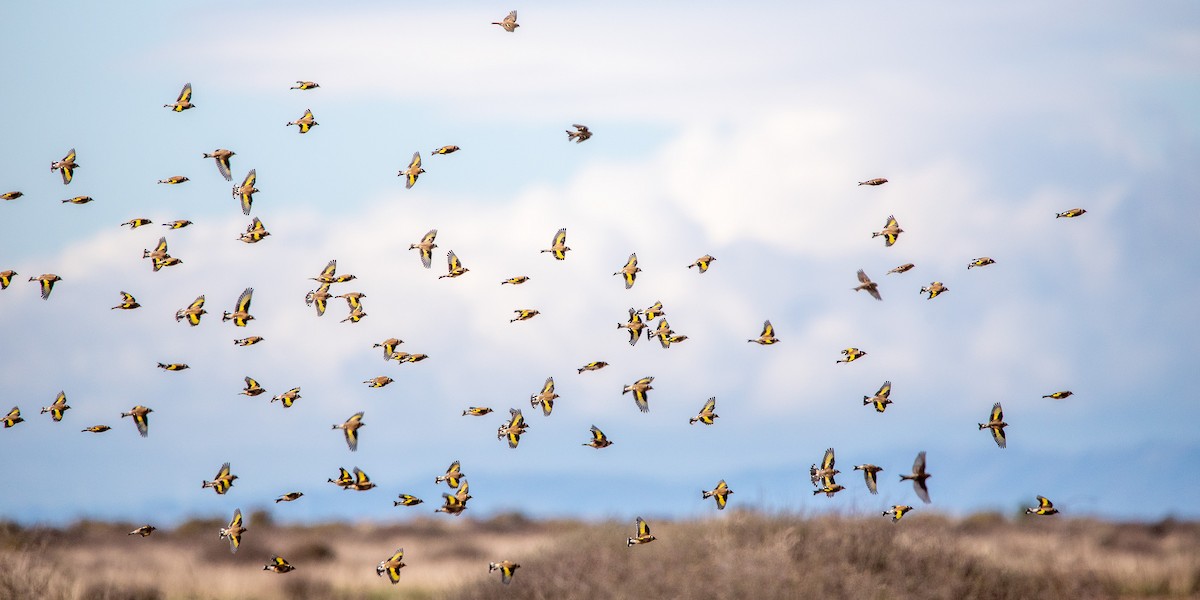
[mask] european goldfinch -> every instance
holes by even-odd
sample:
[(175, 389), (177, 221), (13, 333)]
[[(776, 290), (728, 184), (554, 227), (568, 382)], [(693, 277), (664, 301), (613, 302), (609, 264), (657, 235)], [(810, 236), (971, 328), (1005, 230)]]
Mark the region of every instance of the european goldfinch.
[(407, 168), (403, 169), (398, 172), (398, 176), (405, 176), (405, 189), (411, 189), (415, 184), (420, 174), (425, 173), (425, 171), (421, 166), (421, 158), (419, 152), (414, 152), (411, 160)]
[(889, 399), (892, 388), (890, 380), (884, 382), (873, 397), (863, 396), (863, 406), (874, 404), (876, 412), (885, 412), (887, 405), (893, 402)]
[(655, 377), (643, 377), (632, 384), (624, 386), (623, 390), (623, 394), (632, 392), (636, 403), (641, 412), (646, 413), (649, 411), (647, 392), (652, 389), (654, 389), (651, 385)]
[(202, 481), (202, 489), (207, 488), (212, 488), (216, 494), (223, 495), (232, 487), (233, 483), (238, 477), (230, 473), (230, 463), (226, 462), (220, 468), (213, 481)]
[(256, 179), (256, 169), (251, 169), (245, 177), (241, 185), (232, 188), (232, 197), (239, 199), (244, 215), (250, 215), (253, 199), (253, 194), (260, 191), (255, 187)]
[(404, 549), (400, 548), (387, 559), (380, 562), (376, 568), (377, 576), (387, 575), (392, 584), (398, 583), (400, 578), (400, 571), (406, 564), (402, 562), (404, 554)]
[(1000, 403), (996, 402), (993, 406), (989, 416), (989, 421), (985, 423), (978, 423), (979, 430), (990, 429), (994, 440), (1000, 448), (1006, 448), (1006, 438), (1004, 428), (1009, 425), (1004, 422), (1003, 410)]
[(560, 228), (552, 238), (552, 243), (550, 248), (541, 250), (541, 253), (551, 253), (556, 260), (565, 260), (567, 252), (571, 250), (566, 244), (566, 228)]
[(217, 149), (212, 152), (203, 154), (203, 158), (213, 158), (215, 161), (220, 174), (228, 181), (232, 181), (232, 176), (230, 158), (237, 153), (226, 149)]
[(222, 321), (233, 321), (235, 326), (244, 327), (255, 318), (249, 314), (254, 288), (248, 287), (242, 293), (238, 299), (233, 312), (223, 312)]
[(121, 413), (121, 417), (132, 417), (140, 436), (144, 438), (148, 436), (148, 416), (153, 410), (144, 406), (138, 405), (128, 411)]
[(630, 289), (634, 285), (636, 278), (636, 274), (642, 270), (636, 265), (639, 263), (635, 252), (628, 257), (626, 264), (618, 271), (612, 275), (621, 275), (625, 283), (625, 288)]
[(513, 10), (500, 22), (493, 22), (490, 24), (498, 25), (508, 32), (515, 32), (515, 29), (520, 26), (517, 23), (517, 10)]
[(568, 141), (575, 141), (577, 144), (587, 140), (593, 135), (587, 126), (582, 124), (572, 124), (576, 131), (565, 130), (568, 136)]
[(298, 126), (299, 132), (301, 134), (307, 133), (312, 127), (319, 125), (316, 121), (310, 109), (306, 109), (305, 113), (298, 119), (296, 121), (288, 122), (287, 126), (295, 125)]
[(332, 425), (332, 429), (342, 429), (348, 446), (351, 451), (356, 451), (358, 446), (358, 437), (357, 430), (365, 425), (362, 421), (365, 412), (358, 412), (353, 415), (342, 424), (338, 425)]
[(720, 416), (715, 413), (716, 396), (715, 396), (708, 399), (698, 414), (689, 420), (690, 425), (696, 422), (700, 422), (706, 425), (710, 425), (714, 424), (714, 420)]
[(220, 529), (220, 538), (229, 540), (231, 553), (236, 553), (240, 545), (241, 537), (248, 529), (243, 526), (243, 518), (240, 509), (235, 509), (234, 515), (231, 521), (227, 527)]
[(656, 540), (655, 536), (651, 535), (649, 527), (645, 520), (639, 516), (636, 520), (636, 536), (627, 538), (627, 547), (631, 547), (637, 544), (645, 544)]
[(884, 228), (880, 231), (873, 233), (872, 237), (884, 237), (886, 247), (892, 246), (898, 239), (899, 234), (905, 231), (900, 228), (894, 216), (889, 216), (885, 224)]
[(180, 92), (175, 102), (162, 105), (165, 107), (171, 108), (173, 112), (180, 112), (195, 107), (195, 105), (191, 103), (192, 91), (192, 87), (190, 83), (186, 83)]
[(1026, 508), (1025, 514), (1033, 514), (1043, 516), (1057, 514), (1059, 511), (1054, 507), (1052, 502), (1047, 498), (1041, 495), (1037, 496), (1038, 506), (1033, 508)]
[(66, 402), (65, 392), (60, 391), (56, 397), (55, 401), (49, 406), (41, 408), (41, 414), (50, 413), (53, 421), (60, 422), (63, 418), (65, 411), (71, 408)]
[(555, 392), (555, 384), (553, 377), (549, 377), (545, 380), (542, 390), (537, 394), (531, 395), (530, 400), (531, 406), (536, 407), (541, 406), (544, 416), (549, 416), (553, 410), (554, 402), (559, 396)]
[(80, 166), (75, 162), (76, 158), (76, 151), (73, 147), (63, 159), (51, 163), (51, 172), (58, 170), (60, 172), (62, 179), (64, 185), (70, 184), (73, 179), (73, 171)]
[(430, 229), (422, 238), (420, 242), (414, 244), (410, 244), (409, 250), (418, 249), (423, 266), (427, 269), (431, 268), (432, 260), (432, 249), (437, 247), (435, 241), (438, 231), (437, 229)]
[(201, 316), (207, 312), (204, 310), (205, 296), (201, 295), (194, 300), (187, 308), (181, 309), (176, 312), (175, 319), (177, 322), (186, 318), (189, 324), (194, 327), (200, 323)]
[(723, 510), (727, 503), (727, 496), (734, 493), (727, 485), (724, 480), (720, 480), (716, 486), (712, 491), (702, 491), (702, 499), (715, 498), (718, 510)]
[(764, 321), (762, 331), (757, 339), (749, 339), (748, 342), (755, 343), (762, 345), (772, 345), (781, 341), (775, 335), (775, 331), (770, 321)]

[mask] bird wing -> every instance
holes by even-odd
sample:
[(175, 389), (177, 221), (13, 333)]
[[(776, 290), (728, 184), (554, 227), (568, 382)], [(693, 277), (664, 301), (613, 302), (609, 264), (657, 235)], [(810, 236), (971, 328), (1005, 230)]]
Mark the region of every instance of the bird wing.
[(370, 482), (368, 475), (363, 471), (355, 466), (354, 471), (354, 480), (356, 485), (361, 485), (366, 484)]
[(993, 405), (990, 417), (991, 422), (999, 422), (1003, 421), (1003, 411), (1000, 403), (998, 402)]
[(703, 407), (701, 411), (702, 413), (715, 411), (715, 407), (716, 397), (710, 397), (706, 402)]
[(555, 385), (553, 377), (548, 377), (546, 380), (542, 389), (542, 394), (553, 394), (555, 390)]
[(877, 481), (875, 472), (864, 468), (864, 477), (867, 487), (871, 494), (877, 494)]
[(186, 83), (182, 89), (177, 99), (177, 103), (189, 103), (192, 96), (192, 87), (190, 83)]
[(592, 424), (590, 430), (593, 436), (593, 440), (596, 442), (603, 442), (606, 438), (605, 434), (598, 428)]
[(248, 188), (253, 188), (255, 184), (256, 180), (256, 169), (251, 169), (247, 174), (244, 179), (241, 187)]
[(763, 325), (763, 329), (760, 338), (770, 339), (774, 337), (774, 329), (772, 325), (769, 320), (765, 320)]
[(565, 245), (566, 241), (566, 229), (561, 227), (556, 233), (552, 241), (552, 247), (556, 247), (560, 246)]
[[(422, 164), (421, 159), (419, 152), (414, 152), (408, 168), (408, 170), (414, 172), (420, 169)], [(413, 177), (415, 180), (415, 175)]]
[(833, 447), (826, 450), (822, 460), (822, 469), (824, 470), (833, 469), (835, 462), (835, 456)]
[(868, 284), (872, 282), (866, 274), (865, 274), (864, 270), (861, 269), (857, 271), (857, 277), (859, 281), (863, 284)]
[(148, 415), (144, 413), (133, 414), (133, 416), (135, 423), (140, 435), (144, 438), (148, 436)]
[(232, 175), (230, 161), (230, 156), (218, 156), (214, 157), (220, 174), (228, 181), (232, 181)]
[(1001, 448), (1006, 448), (1006, 436), (1002, 427), (991, 427), (992, 436), (997, 445)]
[(650, 529), (647, 523), (641, 517), (637, 517), (636, 521), (638, 537), (642, 537), (646, 536), (650, 534)]
[(912, 470), (913, 474), (917, 474), (917, 475), (925, 473), (926, 463), (926, 451), (921, 451), (917, 456), (913, 464)]
[(447, 254), (448, 266), (450, 272), (454, 272), (461, 269), (461, 262), (453, 251), (449, 251)]
[(1039, 503), (1039, 508), (1046, 509), (1053, 508), (1052, 502), (1048, 498), (1038, 495), (1037, 499)]
[(230, 474), (230, 462), (225, 462), (220, 468), (217, 475), (214, 479), (219, 479), (228, 478)]
[(252, 288), (246, 288), (239, 297), (236, 306), (236, 310), (239, 312), (248, 312), (251, 304), (254, 289)]
[(889, 398), (892, 387), (892, 383), (889, 380), (884, 382), (877, 392), (876, 396), (885, 398)]

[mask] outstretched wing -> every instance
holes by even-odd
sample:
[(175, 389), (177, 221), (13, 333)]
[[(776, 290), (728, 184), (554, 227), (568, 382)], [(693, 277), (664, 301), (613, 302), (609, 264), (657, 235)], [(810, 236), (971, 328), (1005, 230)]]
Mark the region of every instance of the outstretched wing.
[(251, 287), (245, 289), (238, 299), (236, 306), (236, 310), (239, 312), (248, 312), (250, 308), (254, 289)]
[(764, 321), (762, 333), (760, 335), (761, 338), (768, 339), (775, 337), (773, 325), (772, 325), (769, 320)]
[(593, 440), (596, 442), (604, 442), (607, 438), (603, 432), (598, 428), (592, 424), (590, 430), (593, 436)]
[(363, 485), (371, 482), (370, 481), (368, 475), (363, 471), (355, 466), (354, 471), (354, 477), (356, 485)]
[[(186, 83), (182, 89), (177, 99), (177, 104), (184, 104), (190, 102), (193, 92), (191, 83)], [(177, 105), (176, 110), (177, 112), (183, 109)]]
[(1048, 498), (1038, 495), (1037, 499), (1039, 503), (1039, 509), (1048, 509), (1053, 508), (1052, 502)]
[(228, 181), (232, 181), (232, 175), (230, 161), (230, 156), (216, 156), (215, 160), (218, 169), (221, 175)]
[(990, 417), (991, 422), (999, 422), (1003, 421), (1003, 411), (1000, 403), (998, 402), (993, 405)]
[(828, 448), (825, 453), (822, 460), (822, 469), (824, 470), (833, 469), (835, 462), (835, 454), (833, 448)]
[(876, 396), (885, 398), (889, 398), (892, 387), (890, 380), (884, 382), (877, 392)]
[(636, 520), (637, 527), (637, 531), (638, 537), (642, 537), (650, 535), (650, 530), (648, 525), (644, 519), (638, 516)]
[(453, 251), (449, 251), (447, 254), (448, 266), (450, 272), (454, 272), (460, 270), (462, 266), (461, 262)]

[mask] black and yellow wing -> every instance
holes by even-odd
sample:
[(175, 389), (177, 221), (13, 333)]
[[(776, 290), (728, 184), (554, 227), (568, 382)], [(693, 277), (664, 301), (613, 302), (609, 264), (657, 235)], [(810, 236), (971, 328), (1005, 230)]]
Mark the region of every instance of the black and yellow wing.
[(822, 460), (821, 467), (824, 471), (825, 470), (833, 469), (835, 464), (835, 455), (833, 447), (826, 450)]
[(890, 247), (898, 240), (898, 223), (894, 216), (889, 215), (884, 229), (885, 231), (885, 246)]
[(53, 421), (58, 422), (62, 420), (66, 407), (66, 397), (64, 391), (60, 391), (51, 406), (51, 414)]
[(261, 390), (262, 386), (254, 379), (248, 376), (244, 377), (245, 385), (246, 386), (244, 391), (249, 392), (255, 390)]
[(864, 469), (864, 478), (868, 489), (871, 494), (878, 494), (877, 485), (877, 472), (868, 469)]
[[(515, 572), (515, 568), (511, 566), (504, 564), (506, 565), (500, 565), (500, 567), (502, 578), (502, 583), (506, 585), (512, 581)], [(513, 11), (512, 15), (515, 20), (515, 11)]]
[(636, 278), (636, 269), (638, 261), (636, 253), (630, 254), (630, 256), (621, 272), (624, 280), (626, 289), (630, 289), (634, 285)]
[(304, 114), (296, 124), (299, 126), (299, 132), (302, 134), (307, 133), (315, 123), (313, 114), (310, 109), (306, 109)]
[(593, 424), (590, 428), (591, 433), (593, 437), (593, 442), (600, 444), (602, 444), (608, 440), (607, 436), (597, 427)]
[(454, 489), (458, 488), (460, 484), (461, 472), (461, 468), (460, 461), (454, 461), (447, 470), (445, 480), (450, 488)]
[(60, 172), (64, 185), (70, 184), (73, 179), (74, 163), (76, 156), (76, 150), (72, 147), (61, 162), (65, 164), (60, 168)]
[(1001, 404), (998, 402), (994, 404), (990, 414), (990, 422), (999, 422), (1003, 421), (1003, 412)]
[(404, 555), (404, 549), (402, 548), (396, 551), (388, 560), (386, 563), (388, 565), (385, 569), (387, 575), (391, 583), (394, 584), (398, 583), (400, 579), (400, 567), (399, 567)]
[(279, 396), (279, 399), (285, 408), (289, 408), (292, 407), (295, 401), (299, 397), (300, 387), (295, 387)]
[(406, 178), (405, 189), (411, 189), (416, 183), (421, 167), (421, 158), (419, 152), (414, 152), (413, 156), (408, 167), (405, 172)]
[(645, 317), (647, 321), (651, 321), (665, 314), (663, 310), (663, 303), (660, 301), (656, 301), (653, 305), (644, 311)]
[(775, 331), (770, 321), (766, 320), (763, 325), (763, 329), (760, 338), (767, 340), (775, 338)]
[(248, 173), (245, 178), (242, 185), (238, 191), (238, 196), (244, 215), (250, 215), (253, 199), (254, 187), (256, 180), (256, 170), (252, 169)]
[(228, 181), (232, 181), (232, 174), (231, 170), (230, 157), (226, 155), (227, 156), (220, 156), (214, 157), (220, 174)]
[(160, 237), (160, 239), (155, 247), (154, 253), (160, 255), (165, 255), (168, 250), (168, 246), (165, 237)]
[(231, 466), (229, 462), (225, 462), (220, 468), (218, 473), (214, 479), (217, 480), (230, 477)]
[(714, 495), (716, 500), (717, 506), (719, 510), (723, 510), (726, 506), (727, 503), (728, 487), (725, 481), (721, 479), (714, 490)]
[(182, 112), (184, 109), (184, 105), (190, 103), (193, 91), (190, 83), (186, 83), (182, 89), (177, 99), (176, 104), (173, 109), (176, 112)]
[(141, 437), (146, 438), (148, 435), (148, 414), (144, 413), (133, 414), (132, 416), (135, 422), (135, 425)]
[(561, 228), (555, 235), (552, 242), (553, 255), (556, 260), (565, 260), (566, 230), (565, 228)]
[(357, 425), (360, 425), (364, 412), (359, 412), (348, 419), (344, 428), (345, 437), (348, 446), (351, 451), (357, 451), (358, 442)]
[(39, 280), (42, 300), (48, 299), (52, 291), (55, 281), (54, 279), (47, 278), (43, 278)]
[(362, 486), (370, 483), (368, 475), (363, 471), (355, 466), (354, 471), (354, 481), (355, 485)]
[(23, 421), (19, 407), (13, 407), (3, 419), (4, 427), (8, 428), (13, 426), (17, 423)]
[(1053, 508), (1053, 504), (1048, 498), (1039, 495), (1037, 498), (1039, 505), (1039, 510), (1045, 510)]
[(240, 546), (243, 518), (240, 509), (236, 509), (232, 519), (227, 530), (227, 536), (230, 542), (231, 553), (235, 553)]
[(878, 389), (876, 397), (889, 398), (892, 387), (892, 382), (886, 380), (879, 390)]
[(205, 296), (201, 295), (194, 300), (189, 306), (190, 310), (186, 316), (189, 325), (194, 327), (200, 323), (201, 316), (200, 311), (203, 307), (205, 303)]
[(644, 519), (640, 517), (636, 518), (637, 533), (637, 537), (644, 537), (650, 535), (650, 529), (648, 525)]

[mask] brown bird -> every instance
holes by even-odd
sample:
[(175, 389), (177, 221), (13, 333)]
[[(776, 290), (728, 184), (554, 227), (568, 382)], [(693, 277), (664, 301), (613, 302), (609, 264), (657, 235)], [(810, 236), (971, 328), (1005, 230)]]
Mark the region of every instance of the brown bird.
[(448, 274), (439, 276), (439, 279), (446, 278), (455, 278), (461, 276), (470, 270), (464, 267), (463, 267), (461, 262), (452, 250), (447, 253), (448, 270)]
[(312, 127), (319, 125), (316, 121), (310, 109), (306, 109), (306, 110), (302, 117), (294, 121), (287, 123), (287, 126), (296, 125), (298, 126), (299, 132), (301, 134), (307, 133)]
[(935, 281), (927, 286), (921, 288), (920, 293), (928, 293), (928, 299), (933, 299), (941, 294), (949, 291), (949, 288), (945, 286), (939, 281)]
[(244, 377), (245, 387), (242, 392), (239, 392), (239, 395), (245, 395), (249, 397), (254, 397), (263, 393), (266, 391), (255, 379), (247, 376), (248, 377)]
[(11, 428), (17, 424), (25, 421), (21, 416), (21, 412), (19, 408), (14, 406), (4, 417), (0, 418), (0, 422), (2, 422), (4, 428)]
[(343, 323), (348, 321), (353, 323), (357, 323), (364, 317), (368, 316), (368, 314), (360, 308), (355, 308), (357, 309), (353, 309), (347, 317), (340, 322), (344, 322)]
[(510, 320), (510, 324), (512, 322), (528, 320), (541, 313), (540, 311), (533, 309), (518, 309), (513, 311), (516, 313), (516, 317)]
[(235, 345), (244, 347), (245, 346), (250, 346), (258, 343), (264, 341), (265, 338), (261, 336), (251, 336), (241, 339), (235, 339), (234, 341)]
[(860, 283), (853, 291), (866, 291), (877, 300), (882, 300), (881, 296), (877, 289), (878, 285), (868, 277), (862, 269), (857, 270), (857, 276)]
[(243, 526), (243, 518), (240, 509), (236, 509), (233, 517), (227, 528), (220, 528), (220, 539), (229, 539), (231, 553), (236, 553), (240, 545), (241, 537), (248, 529)]
[(293, 86), (289, 89), (298, 90), (309, 90), (321, 87), (318, 83), (310, 81), (296, 80), (297, 86)]
[(394, 338), (389, 338), (379, 343), (374, 344), (372, 347), (381, 347), (384, 355), (385, 361), (392, 359), (395, 352), (396, 347), (404, 343), (402, 339)]
[(111, 430), (111, 427), (106, 425), (95, 425), (84, 429), (80, 432), (102, 433)]
[(238, 240), (250, 244), (259, 242), (272, 234), (266, 230), (264, 225), (258, 217), (254, 217), (251, 223), (247, 227), (245, 233), (239, 236)]
[(6, 270), (4, 271), (0, 271), (0, 290), (6, 289), (11, 284), (12, 278), (19, 274), (13, 270)]
[(852, 470), (858, 470), (863, 471), (864, 479), (867, 487), (871, 494), (877, 494), (877, 473), (883, 470), (882, 468), (872, 464), (855, 465)]
[(851, 348), (843, 349), (841, 352), (845, 357), (835, 362), (837, 363), (849, 363), (859, 359), (867, 355), (867, 353), (857, 348)]
[(123, 296), (121, 302), (116, 306), (110, 308), (115, 309), (130, 310), (138, 308), (141, 306), (132, 295), (123, 291), (119, 293)]
[(248, 312), (250, 307), (254, 290), (252, 287), (247, 287), (238, 298), (234, 312), (223, 312), (222, 321), (233, 321), (236, 327), (245, 327), (254, 317)]
[(192, 96), (192, 87), (190, 83), (186, 83), (180, 92), (175, 102), (162, 105), (165, 107), (171, 108), (173, 112), (181, 112), (195, 107), (195, 105), (190, 101)]
[(573, 132), (569, 130), (566, 131), (568, 137), (568, 141), (575, 141), (577, 144), (587, 140), (593, 135), (586, 125), (578, 124), (571, 124), (577, 130)]
[(710, 255), (707, 254), (697, 259), (687, 268), (697, 267), (699, 273), (705, 273), (709, 268), (711, 263), (717, 259)]
[(151, 525), (147, 524), (140, 527), (130, 532), (126, 535), (138, 535), (142, 537), (147, 537), (157, 530), (157, 528)]
[(637, 266), (638, 262), (636, 253), (632, 253), (629, 257), (625, 265), (618, 271), (612, 275), (622, 275), (624, 280), (626, 289), (630, 289), (634, 285), (636, 278), (636, 274), (642, 270)]
[(128, 411), (121, 413), (121, 417), (132, 417), (140, 435), (144, 438), (148, 436), (148, 416), (153, 410), (144, 406), (138, 405)]
[(885, 247), (891, 247), (898, 239), (899, 234), (905, 231), (900, 228), (894, 216), (889, 216), (885, 224), (885, 227), (880, 231), (873, 233), (872, 238), (881, 236), (885, 238)]
[(212, 488), (216, 494), (223, 495), (232, 487), (233, 482), (239, 477), (230, 473), (230, 463), (226, 462), (221, 466), (217, 475), (212, 481), (202, 481), (202, 489), (207, 488)]
[(990, 429), (995, 442), (1001, 448), (1006, 448), (1006, 438), (1004, 429), (1008, 424), (1004, 422), (1003, 410), (1000, 403), (996, 402), (993, 406), (989, 416), (989, 421), (985, 423), (978, 423), (979, 430)]
[(175, 319), (177, 322), (186, 318), (190, 326), (195, 326), (199, 324), (202, 315), (207, 313), (203, 307), (205, 303), (205, 296), (201, 295), (194, 300), (187, 308), (181, 309), (176, 312)]
[(411, 189), (415, 184), (420, 174), (425, 173), (425, 171), (421, 166), (421, 158), (419, 152), (414, 152), (412, 158), (408, 167), (399, 171), (397, 176), (405, 176), (405, 185), (406, 189)]
[(715, 419), (720, 417), (715, 412), (715, 406), (716, 398), (715, 396), (708, 399), (696, 417), (689, 419), (689, 424), (693, 424), (698, 421), (706, 425), (712, 425)]
[(518, 276), (512, 277), (501, 282), (501, 285), (506, 284), (519, 285), (527, 282), (530, 278), (527, 276), (522, 275)]
[(185, 370), (190, 368), (187, 364), (181, 363), (168, 363), (157, 363), (157, 367), (166, 371), (172, 371), (172, 372)]
[(873, 397), (863, 396), (863, 406), (874, 404), (876, 410), (881, 413), (885, 411), (887, 405), (893, 403), (890, 399), (890, 395), (892, 388), (892, 382), (886, 380)]
[(225, 149), (217, 149), (212, 152), (203, 154), (203, 158), (213, 158), (221, 175), (228, 181), (232, 181), (232, 175), (230, 161), (230, 157), (236, 155), (235, 152)]
[(28, 278), (30, 282), (39, 282), (41, 293), (41, 298), (44, 300), (48, 300), (55, 283), (62, 280), (62, 278), (55, 274), (44, 274), (37, 277)]
[(375, 488), (376, 484), (372, 483), (366, 473), (357, 467), (353, 468), (354, 478), (353, 482), (343, 487), (344, 490), (352, 489), (356, 491), (365, 491)]
[(398, 583), (400, 579), (400, 570), (407, 564), (403, 563), (404, 549), (400, 548), (387, 559), (380, 562), (376, 568), (377, 576), (383, 576), (386, 572), (392, 584)]
[(493, 22), (490, 24), (498, 25), (508, 32), (515, 32), (515, 29), (520, 26), (517, 22), (517, 10), (513, 10), (500, 22)]
[(354, 311), (360, 309), (362, 305), (361, 299), (366, 297), (366, 294), (359, 292), (349, 292), (336, 296), (336, 298), (347, 300), (349, 310)]
[(460, 484), (460, 480), (466, 476), (461, 471), (461, 462), (456, 460), (448, 467), (444, 475), (435, 478), (435, 485), (445, 481), (453, 489), (457, 489)]
[(912, 263), (906, 263), (890, 270), (886, 273), (889, 274), (895, 273), (900, 274), (906, 272), (914, 268), (916, 266)]
[(379, 376), (367, 380), (362, 383), (369, 385), (368, 387), (376, 388), (380, 388), (385, 386), (395, 381), (391, 378), (386, 376)]
[(565, 260), (567, 252), (571, 250), (566, 244), (566, 228), (560, 228), (553, 237), (551, 247), (540, 251), (542, 253), (551, 253), (556, 260)]
[(409, 250), (418, 249), (423, 266), (428, 269), (431, 268), (432, 260), (432, 249), (438, 247), (434, 242), (438, 233), (438, 229), (430, 229), (423, 237), (419, 243), (410, 244)]
[(760, 345), (772, 345), (782, 341), (775, 337), (774, 329), (769, 320), (764, 321), (762, 332), (759, 337), (755, 339), (749, 339), (748, 342), (756, 343)]
[(76, 152), (73, 147), (63, 159), (51, 163), (51, 172), (56, 170), (60, 171), (62, 179), (64, 185), (70, 184), (73, 179), (73, 171), (80, 166), (75, 162), (76, 156)]
[(1074, 208), (1060, 213), (1056, 213), (1056, 218), (1072, 218), (1080, 216), (1088, 212), (1084, 209), (1080, 208)]
[(624, 328), (628, 330), (629, 336), (629, 344), (633, 347), (641, 338), (641, 332), (647, 325), (642, 321), (640, 312), (630, 307), (629, 312), (629, 320), (624, 324), (617, 323), (617, 329)]
[(143, 218), (134, 218), (129, 221), (119, 224), (123, 226), (129, 225), (131, 230), (143, 226), (153, 223), (149, 219)]
[(1044, 398), (1059, 399), (1059, 400), (1067, 398), (1073, 395), (1073, 392), (1069, 391), (1058, 391), (1041, 397)]
[(190, 180), (184, 176), (175, 175), (177, 176), (172, 176), (166, 179), (158, 180), (157, 183), (162, 184), (177, 185)]
[(438, 155), (444, 155), (452, 153), (461, 149), (455, 145), (446, 145), (448, 146), (443, 146), (431, 152), (431, 154)]
[(362, 421), (365, 412), (358, 412), (353, 415), (342, 424), (338, 425), (333, 425), (331, 429), (343, 429), (347, 445), (351, 451), (356, 451), (358, 446), (358, 437), (357, 430), (365, 425)]
[(996, 262), (990, 257), (981, 257), (971, 261), (968, 265), (968, 270), (975, 267), (981, 267), (993, 264)]
[(295, 401), (301, 398), (300, 393), (301, 387), (295, 387), (281, 394), (274, 396), (271, 400), (271, 402), (279, 401), (284, 408), (289, 408), (293, 405)]
[(484, 416), (494, 411), (489, 407), (469, 407), (468, 409), (463, 411), (462, 416)]
[(532, 408), (540, 406), (545, 416), (549, 416), (553, 409), (555, 399), (560, 398), (555, 392), (555, 384), (553, 377), (549, 377), (545, 380), (542, 390), (537, 394), (531, 395), (530, 400)]
[(167, 227), (172, 230), (180, 229), (188, 226), (194, 223), (189, 220), (175, 220), (165, 223), (163, 223), (162, 226)]
[(865, 185), (872, 186), (876, 186), (884, 184), (888, 182), (888, 180), (884, 178), (874, 178), (869, 180), (857, 183), (860, 186)]
[(595, 361), (585, 364), (584, 366), (577, 369), (578, 373), (582, 373), (585, 371), (596, 371), (608, 366), (608, 363), (601, 361)]
[(281, 574), (290, 572), (296, 569), (287, 560), (282, 557), (276, 555), (271, 557), (271, 562), (267, 563), (262, 569)]
[(1043, 516), (1057, 514), (1059, 511), (1054, 507), (1052, 502), (1048, 498), (1039, 495), (1037, 498), (1039, 505), (1033, 508), (1026, 508), (1025, 514), (1033, 514)]
[(69, 203), (79, 205), (86, 204), (95, 200), (92, 197), (84, 195), (68, 198), (61, 201), (63, 203)]
[(727, 497), (735, 492), (727, 487), (725, 480), (720, 480), (716, 486), (712, 491), (702, 491), (702, 499), (715, 498), (716, 503), (719, 510), (723, 510), (727, 503)]
[(584, 445), (599, 449), (607, 447), (613, 444), (603, 432), (593, 424), (590, 428), (591, 433), (593, 437), (591, 441), (582, 445)]
[(656, 537), (650, 534), (650, 530), (647, 523), (639, 516), (636, 520), (636, 527), (637, 535), (634, 537), (629, 537), (627, 540), (627, 547), (631, 547), (636, 544), (642, 544), (649, 543), (656, 540)]
[(823, 479), (832, 480), (840, 471), (835, 468), (835, 454), (833, 448), (829, 448), (824, 453), (821, 465), (819, 469), (815, 464), (810, 467), (810, 480), (815, 487), (818, 482)]
[[(497, 570), (501, 572), (502, 582), (506, 585), (510, 584), (513, 578), (516, 569), (520, 568), (520, 564), (505, 560), (499, 563), (489, 563), (489, 573)], [(515, 16), (515, 11), (511, 14)]]
[(0, 194), (0, 199), (8, 201), (15, 200), (23, 196), (23, 192), (17, 191), (12, 191)]
[(302, 492), (289, 492), (275, 499), (275, 503), (295, 501), (304, 495)]
[(923, 502), (927, 504), (931, 502), (929, 496), (926, 481), (932, 475), (926, 472), (926, 455), (925, 451), (921, 451), (917, 456), (914, 462), (911, 475), (900, 475), (900, 481), (911, 480), (913, 483), (914, 491)]
[(312, 290), (307, 294), (305, 299), (306, 305), (311, 306), (315, 304), (315, 308), (318, 316), (323, 316), (327, 307), (327, 302), (332, 296), (329, 290), (331, 284), (327, 283), (322, 283), (317, 290)]
[(245, 177), (241, 185), (232, 188), (232, 197), (239, 199), (242, 210), (245, 215), (250, 215), (253, 198), (253, 194), (260, 191), (255, 187), (256, 179), (256, 169), (251, 169)]
[(655, 377), (644, 377), (631, 384), (623, 387), (623, 394), (632, 392), (634, 396), (635, 402), (641, 412), (646, 413), (649, 411), (647, 394), (648, 390), (655, 389), (651, 385)]
[(906, 505), (893, 505), (891, 508), (882, 512), (882, 516), (891, 516), (893, 523), (898, 522), (905, 514), (913, 509), (913, 507)]
[(41, 408), (40, 414), (50, 413), (53, 421), (60, 422), (64, 415), (65, 411), (71, 408), (66, 402), (65, 392), (60, 391), (56, 397), (55, 401), (49, 406)]

